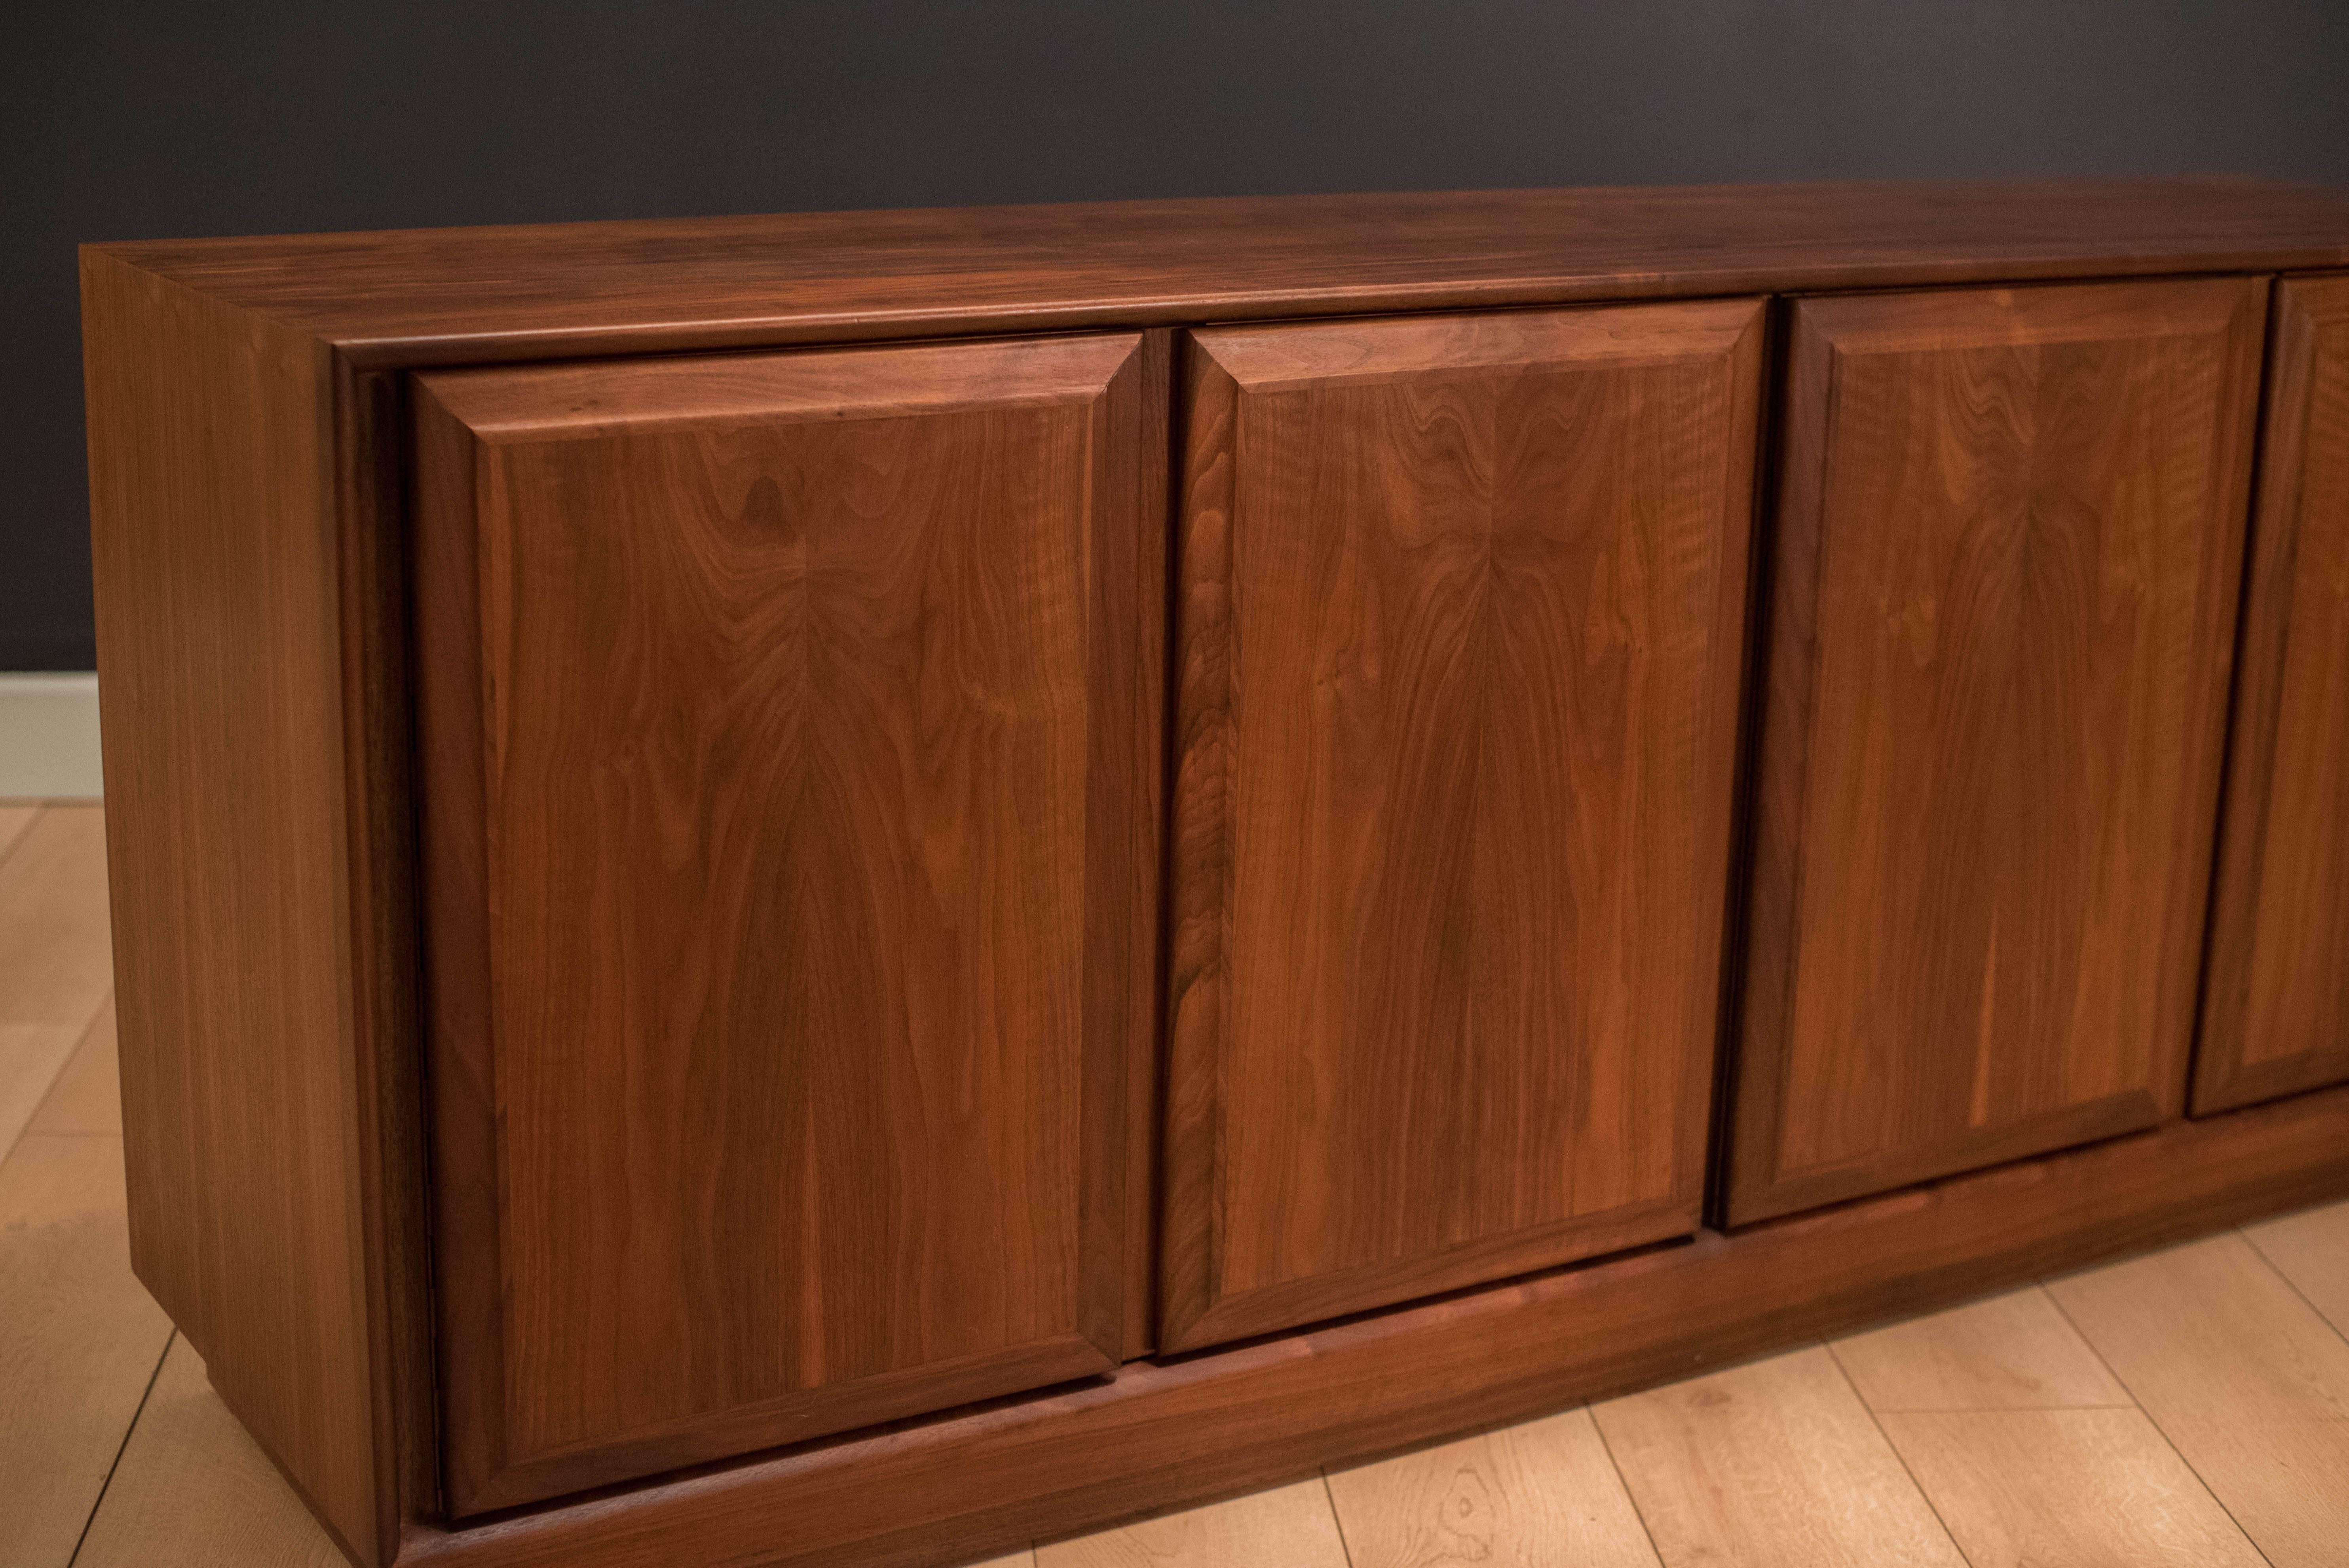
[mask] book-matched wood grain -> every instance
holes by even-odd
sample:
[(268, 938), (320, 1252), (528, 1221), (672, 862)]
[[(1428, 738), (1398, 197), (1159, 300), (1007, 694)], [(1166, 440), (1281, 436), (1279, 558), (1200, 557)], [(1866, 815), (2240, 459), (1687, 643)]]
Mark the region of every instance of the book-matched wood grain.
[(2349, 277), (2286, 280), (2278, 286), (2259, 494), (2251, 552), (2193, 1109), (2200, 1115), (2349, 1078)]
[(1807, 300), (1795, 307), (1760, 756), (1750, 942), (1727, 1212), (1738, 1222), (2153, 1124), (2181, 1110), (2198, 983), (2264, 324), (2264, 280), (2219, 279)]
[[(2341, 1092), (2326, 1088), (2199, 1124), (2177, 1123), (2048, 1161), (460, 1529), (450, 1528), (423, 1319), (427, 1262), (414, 996), (416, 934), (440, 925), (410, 903), (409, 367), (1049, 327), (1141, 328), (1139, 426), (1154, 428), (1170, 323), (1878, 286), (2349, 266), (2349, 196), (2238, 181), (1502, 192), (860, 214), (85, 248), (83, 260), (96, 563), (133, 1252), (140, 1274), (208, 1360), (211, 1378), (341, 1546), (361, 1562), (667, 1563), (683, 1555), (843, 1568), (1011, 1546), (1554, 1408), (2226, 1220), (2303, 1202), (2349, 1184)], [(2068, 429), (2108, 413), (2097, 435), (2047, 447), (2044, 516), (2102, 493), (2152, 497), (2128, 510), (2144, 530), (2095, 553), (2107, 619), (2067, 624), (2073, 644), (2174, 649), (2167, 661), (2223, 686), (2225, 641), (2151, 626), (2178, 583), (2205, 564), (2177, 544), (2170, 467), (2146, 482), (2131, 454), (2157, 448), (2184, 466), (2198, 442), (2182, 413), (2210, 381), (2197, 346), (2213, 335), (2179, 291), (2226, 284), (2053, 291), (2171, 302), (2106, 345), (2111, 360), (2040, 382), (2095, 391), (2049, 396)], [(1147, 899), (1097, 919), (1089, 881), (1082, 995), (1087, 1366), (1151, 1345), (1149, 1139), (1129, 1136), (1153, 1080), (1122, 1052), (1147, 1053), (1148, 1027), (1129, 1030), (1112, 1073), (1090, 1022), (1122, 985), (1145, 1018), (1157, 977), (1147, 964), (1093, 976), (1094, 938), (1105, 928), (1147, 932)], [(1140, 522), (1086, 560), (1088, 630), (1135, 637), (1133, 724), (1089, 730), (1089, 787), (1156, 755), (1162, 599), (1154, 441), (1139, 444)], [(2136, 846), (2116, 902), (2163, 953), (2152, 1006), (2166, 1027), (2182, 967), (2170, 962), (2179, 904), (2161, 904), (2147, 856), (2195, 859), (2192, 833), (2164, 837), (2154, 799), (2199, 766), (2191, 739), (2146, 738), (2177, 715), (2158, 701), (2122, 707), (2142, 796), (2077, 840)], [(648, 1057), (622, 1094), (561, 1083), (553, 1049), (529, 1066), (600, 1109), (578, 1137), (603, 1137), (616, 1119), (657, 1133), (689, 1126), (679, 1085), (703, 1084), (708, 1060)], [(627, 379), (612, 366), (546, 373), (567, 401), (531, 436), (564, 425), (685, 441), (698, 409), (655, 397), (610, 417), (590, 404)], [(694, 750), (708, 735), (675, 711), (704, 701), (695, 690), (637, 692), (676, 725), (674, 748), (560, 780), (556, 792), (600, 811), (645, 801), (611, 791)], [(452, 1124), (464, 1220), (495, 1214), (489, 1079), (436, 1084), (468, 1108)], [(605, 880), (572, 902), (575, 882), (539, 888), (554, 917), (615, 918), (611, 878), (697, 864), (661, 859), (675, 840), (581, 858)], [(759, 1415), (647, 1440), (632, 1468), (812, 1429)], [(747, 1047), (701, 1107), (712, 1179), (772, 1155), (741, 1150), (719, 1096), (743, 1088), (760, 1060)], [(658, 1373), (716, 1346), (756, 1315), (698, 1281), (698, 1309), (721, 1334), (675, 1336), (642, 1363)], [(1088, 816), (1084, 875), (1130, 855), (1146, 881), (1157, 834), (1153, 790), (1098, 854)], [(1967, 1137), (1964, 1161), (2134, 1121), (2137, 1111)], [(1961, 309), (1949, 362), (2008, 348), (2094, 357), (2044, 323), (1985, 345)], [(636, 587), (707, 589), (699, 602), (740, 609), (739, 579), (663, 573), (592, 580), (622, 599)], [(625, 614), (581, 668), (654, 667)], [(475, 1345), (500, 1345), (498, 1253), (474, 1282)], [(626, 695), (577, 690), (550, 712), (616, 727)], [(2247, 722), (2271, 699), (2279, 738), (2298, 698), (2286, 656), (2267, 699), (2250, 672)], [(708, 996), (690, 967), (662, 973), (624, 999)], [(1761, 831), (1762, 882), (1804, 827), (1799, 812)], [(920, 643), (919, 668), (976, 668), (951, 634)], [(852, 1200), (870, 1209), (905, 1169), (936, 1169), (928, 1139), (911, 1163), (864, 1183)], [(977, 1385), (919, 1367), (923, 1400), (971, 1397)], [(1112, 558), (1130, 542), (1135, 614), (1098, 590), (1125, 570)], [(1961, 983), (1912, 986), (1929, 1014), (1969, 998)], [(666, 1169), (637, 1141), (607, 1188)], [(539, 1479), (586, 1485), (596, 1469), (557, 1455)], [(2269, 1500), (2286, 1514), (2332, 1501), (2321, 1488)], [(1757, 959), (1795, 929), (1756, 920)], [(908, 1387), (837, 1418), (877, 1421)], [(1862, 1099), (1884, 1088), (1861, 1064), (1842, 1075)], [(1020, 964), (957, 972), (1010, 987)], [(1750, 1069), (1736, 1104), (1783, 1086)], [(739, 791), (714, 814), (747, 823), (757, 815)], [(1968, 1081), (2002, 1116), (2006, 1080)], [(2123, 1077), (2125, 1052), (2073, 1057)], [(1886, 302), (1811, 302), (1802, 311), (1882, 309)], [(574, 1173), (539, 1165), (539, 1200)], [(2042, 573), (2033, 592), (2052, 603), (2066, 578)], [(1869, 889), (1929, 881), (1897, 865)], [(926, 615), (924, 631), (951, 633), (962, 611)], [(1051, 590), (1026, 578), (988, 604)], [(2069, 962), (2064, 941), (2038, 943), (2048, 965)], [(450, 656), (440, 644), (417, 651), (426, 673)], [(637, 1279), (585, 1310), (616, 1311)], [(28, 820), (0, 807), (0, 841)], [(547, 992), (548, 1009), (580, 1005), (578, 993)]]
[(372, 1212), (386, 1196), (370, 1109), (413, 1089), (369, 1044), (388, 1000), (413, 980), (365, 912), (392, 907), (400, 873), (376, 853), (378, 827), (404, 817), (400, 774), (382, 749), (357, 655), (367, 628), (347, 614), (351, 593), (378, 610), (389, 601), (351, 549), (359, 519), (340, 487), (355, 407), (324, 346), (300, 333), (87, 247), (82, 261), (92, 539), (111, 912), (132, 1261), (140, 1277), (207, 1361), (221, 1397), (282, 1465), (355, 1562), (387, 1563), (396, 1552), (403, 1501), (393, 1470), (394, 1390), (380, 1373), (394, 1346), (421, 1329), (394, 1321), (388, 1279), (409, 1271)]
[(1763, 312), (1756, 301), (1209, 330), (1189, 340), (1181, 562), (1162, 1345), (1188, 1349), (1692, 1230), (1701, 1193), (1735, 746)]
[(452, 1507), (469, 1512), (1108, 1370), (1125, 1345), (1127, 1083), (1150, 1059), (1162, 518), (1143, 489), (1141, 339), (1120, 335), (431, 375), (418, 378), (418, 631), (447, 1455)]

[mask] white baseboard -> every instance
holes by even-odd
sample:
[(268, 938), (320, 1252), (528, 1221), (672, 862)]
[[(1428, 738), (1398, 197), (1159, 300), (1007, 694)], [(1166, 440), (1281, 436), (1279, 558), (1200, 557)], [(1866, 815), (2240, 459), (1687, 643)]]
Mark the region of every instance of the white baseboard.
[(0, 799), (98, 799), (101, 795), (98, 676), (94, 674), (0, 674)]

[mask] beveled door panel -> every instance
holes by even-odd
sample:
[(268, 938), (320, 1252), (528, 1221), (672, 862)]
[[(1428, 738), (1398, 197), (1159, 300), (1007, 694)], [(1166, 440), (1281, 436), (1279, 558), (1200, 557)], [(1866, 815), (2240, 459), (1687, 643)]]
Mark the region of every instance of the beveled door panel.
[(2281, 284), (2244, 631), (2194, 1109), (2204, 1114), (2349, 1078), (2349, 277), (2292, 279)]
[(1180, 657), (1161, 1344), (1187, 1349), (1691, 1231), (1698, 1217), (1729, 841), (1762, 333), (1761, 304), (1750, 300), (1204, 330), (1190, 336), (1177, 642)]
[(454, 1511), (474, 1511), (1106, 1370), (1125, 1348), (1127, 1084), (1150, 1060), (1162, 545), (1143, 473), (1142, 340), (1131, 335), (459, 372), (417, 377), (417, 613), (436, 1209), (448, 1483)]
[(2262, 279), (2224, 279), (1804, 300), (1795, 308), (1759, 780), (1754, 897), (1727, 1213), (1741, 1222), (2153, 1124), (2181, 1110), (2193, 1018), (2236, 605), (2266, 290)]

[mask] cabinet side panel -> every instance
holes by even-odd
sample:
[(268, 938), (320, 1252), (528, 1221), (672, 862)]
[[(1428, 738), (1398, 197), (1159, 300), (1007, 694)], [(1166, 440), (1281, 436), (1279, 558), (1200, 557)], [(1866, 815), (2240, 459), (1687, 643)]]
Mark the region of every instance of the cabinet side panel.
[(2288, 281), (2280, 291), (2259, 512), (2255, 522), (2230, 777), (2220, 861), (2209, 980), (2194, 1109), (2204, 1114), (2349, 1077), (2349, 277)]
[(133, 1266), (205, 1359), (213, 1385), (356, 1560), (387, 1560), (394, 1529), (381, 1472), (369, 1336), (353, 1005), (339, 557), (334, 511), (334, 397), (323, 350), (100, 254), (85, 253), (83, 298), (103, 738)]

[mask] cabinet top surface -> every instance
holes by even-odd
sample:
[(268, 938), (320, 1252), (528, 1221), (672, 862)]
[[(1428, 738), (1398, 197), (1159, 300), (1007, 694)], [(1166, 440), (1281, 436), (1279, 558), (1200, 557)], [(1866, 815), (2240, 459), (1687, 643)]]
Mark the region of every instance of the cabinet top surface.
[(883, 211), (119, 243), (85, 247), (324, 341), (363, 366), (446, 364), (748, 345), (1682, 295), (2189, 272), (2349, 267), (2349, 191), (2234, 178), (2166, 181), (1868, 182), (1198, 199), (1014, 207)]

